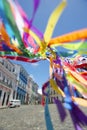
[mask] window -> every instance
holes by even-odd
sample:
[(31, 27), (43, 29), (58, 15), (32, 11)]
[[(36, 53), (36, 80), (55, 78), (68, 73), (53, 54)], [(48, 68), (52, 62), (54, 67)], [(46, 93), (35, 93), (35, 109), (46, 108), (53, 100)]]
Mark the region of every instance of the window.
[(2, 65), (4, 65), (4, 60), (2, 60)]
[(15, 99), (15, 90), (13, 93), (13, 99)]
[(8, 64), (6, 62), (6, 68), (8, 68)]
[(55, 91), (54, 89), (54, 93), (55, 95)]
[(13, 72), (15, 72), (15, 68), (13, 68)]
[(0, 73), (0, 78), (1, 76), (1, 71)]
[(3, 81), (5, 81), (5, 76), (3, 76)]
[(7, 80), (7, 85), (8, 83), (8, 78)]
[(11, 66), (9, 64), (9, 71), (11, 71)]
[(8, 79), (8, 85), (10, 85), (10, 79)]
[(1, 99), (2, 91), (2, 90), (0, 90), (0, 97)]
[(12, 89), (12, 80), (10, 80), (10, 86)]

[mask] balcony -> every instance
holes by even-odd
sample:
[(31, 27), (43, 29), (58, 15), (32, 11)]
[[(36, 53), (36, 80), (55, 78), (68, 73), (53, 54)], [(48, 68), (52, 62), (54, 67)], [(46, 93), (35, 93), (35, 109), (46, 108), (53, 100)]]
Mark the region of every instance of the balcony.
[(7, 84), (7, 82), (5, 82), (2, 80), (0, 80), (0, 84), (4, 85), (6, 87), (12, 88), (12, 84)]

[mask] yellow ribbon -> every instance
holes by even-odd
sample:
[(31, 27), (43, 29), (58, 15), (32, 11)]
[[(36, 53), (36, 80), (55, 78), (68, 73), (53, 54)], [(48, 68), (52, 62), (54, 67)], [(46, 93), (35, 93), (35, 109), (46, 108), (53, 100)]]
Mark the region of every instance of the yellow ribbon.
[(72, 87), (73, 85), (78, 91), (79, 92), (82, 94), (85, 93), (87, 93), (87, 88), (85, 87), (80, 83), (79, 84), (79, 80), (78, 82), (75, 78), (71, 77), (71, 75), (70, 74), (66, 74), (67, 80), (68, 80), (71, 85), (72, 83)]
[(56, 92), (64, 97), (65, 97), (65, 95), (63, 91), (57, 86), (56, 82), (52, 79), (50, 79), (50, 84), (51, 86)]
[(57, 22), (59, 19), (66, 5), (66, 1), (64, 0), (59, 4), (61, 5), (57, 5), (59, 6), (54, 10), (49, 19), (48, 22), (44, 35), (45, 42), (48, 43), (52, 35)]

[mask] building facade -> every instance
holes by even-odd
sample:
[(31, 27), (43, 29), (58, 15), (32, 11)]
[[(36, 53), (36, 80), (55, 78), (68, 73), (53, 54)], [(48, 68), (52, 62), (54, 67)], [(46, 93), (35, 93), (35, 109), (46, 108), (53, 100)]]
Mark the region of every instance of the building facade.
[(29, 103), (31, 104), (35, 104), (38, 97), (38, 84), (34, 81), (32, 77), (29, 76), (28, 82), (29, 94)]
[(36, 82), (33, 81), (32, 88), (32, 96), (31, 94), (32, 98), (31, 98), (35, 105), (37, 103), (38, 97), (38, 87), (39, 87)]
[(54, 99), (54, 97), (58, 99), (59, 97), (58, 93), (50, 87), (49, 99), (49, 103), (54, 103), (53, 97)]
[[(49, 84), (48, 89), (48, 95), (49, 93), (48, 100), (49, 105), (50, 104), (54, 103), (54, 98), (62, 100), (63, 99), (61, 95), (60, 95), (54, 90), (53, 89)], [(46, 103), (46, 95), (44, 100), (45, 100)]]
[(26, 103), (26, 97), (27, 89), (28, 75), (27, 71), (26, 71), (22, 65), (16, 64), (15, 65), (15, 69), (17, 76), (17, 94), (16, 99), (20, 99), (22, 104)]
[(30, 88), (31, 84), (30, 86), (31, 82), (30, 83), (31, 79), (30, 81), (31, 78), (28, 74), (28, 80), (26, 90), (26, 104), (29, 104), (30, 102), (30, 94), (31, 90), (30, 92)]
[(13, 99), (20, 99), (22, 104), (29, 104), (31, 102), (35, 103), (36, 100), (38, 96), (38, 85), (34, 82), (33, 77), (32, 79), (22, 65), (16, 64), (15, 64), (9, 60), (8, 59), (4, 59), (0, 58), (0, 106), (4, 106), (8, 105), (9, 101)]
[(0, 58), (0, 106), (4, 106), (8, 105), (9, 100), (14, 99), (16, 96), (17, 91), (16, 82), (17, 84), (16, 79), (16, 74), (14, 73), (15, 69), (14, 63), (13, 65), (9, 60)]

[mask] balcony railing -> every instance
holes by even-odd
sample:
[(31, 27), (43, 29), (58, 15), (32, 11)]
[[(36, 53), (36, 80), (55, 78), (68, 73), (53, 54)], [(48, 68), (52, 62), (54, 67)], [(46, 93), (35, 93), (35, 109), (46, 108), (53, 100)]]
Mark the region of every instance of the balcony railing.
[(6, 86), (7, 87), (12, 88), (12, 84), (7, 84), (7, 82), (5, 82), (2, 80), (0, 80), (0, 82), (1, 84)]

